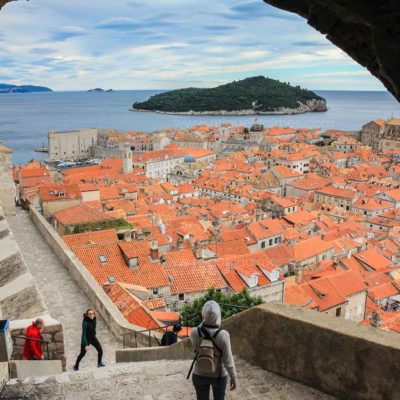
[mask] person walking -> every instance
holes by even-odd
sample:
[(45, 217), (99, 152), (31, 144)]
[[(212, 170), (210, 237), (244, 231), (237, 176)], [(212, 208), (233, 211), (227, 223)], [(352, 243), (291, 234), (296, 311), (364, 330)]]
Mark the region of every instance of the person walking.
[(195, 350), (194, 367), (192, 379), (196, 392), (197, 400), (209, 400), (211, 386), (214, 400), (224, 400), (229, 374), (230, 382), (230, 390), (236, 390), (236, 371), (232, 354), (230, 342), (230, 337), (228, 332), (220, 328), (221, 322), (221, 312), (219, 304), (212, 300), (206, 302), (202, 309), (202, 313), (203, 321), (197, 328), (193, 328), (191, 332), (191, 341)]
[(23, 350), (23, 358), (27, 360), (44, 360), (42, 344), (43, 342), (43, 338), (41, 332), (44, 327), (44, 322), (42, 318), (38, 318), (27, 328), (26, 333), (26, 337)]
[(82, 359), (88, 351), (91, 344), (97, 350), (98, 354), (98, 367), (104, 367), (105, 365), (102, 361), (103, 352), (102, 347), (96, 336), (96, 314), (94, 309), (88, 309), (83, 316), (82, 328), (81, 347), (80, 353), (77, 358), (75, 365), (74, 364), (73, 370), (78, 371), (79, 369), (79, 365)]

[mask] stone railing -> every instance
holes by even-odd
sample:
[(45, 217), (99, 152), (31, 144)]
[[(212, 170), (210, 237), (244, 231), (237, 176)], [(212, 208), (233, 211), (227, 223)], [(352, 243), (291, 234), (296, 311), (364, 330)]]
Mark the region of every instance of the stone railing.
[[(347, 400), (391, 400), (400, 398), (400, 382), (397, 374), (400, 355), (400, 335), (373, 328), (360, 326), (353, 322), (329, 316), (325, 314), (281, 303), (267, 303), (243, 312), (223, 322), (223, 326), (230, 334), (233, 351), (236, 356), (262, 368)], [(118, 350), (116, 354), (117, 362), (122, 362), (163, 359), (192, 358), (189, 341), (185, 340), (167, 348), (131, 350)]]
[(130, 323), (123, 317), (121, 313), (87, 269), (69, 248), (54, 229), (38, 211), (31, 205), (29, 210), (32, 221), (42, 235), (44, 239), (49, 245), (60, 260), (67, 269), (71, 277), (75, 281), (91, 302), (92, 306), (104, 319), (110, 330), (118, 341), (122, 341), (123, 335), (125, 335), (127, 344), (135, 342), (140, 347), (148, 346), (148, 335), (139, 333), (143, 328)]

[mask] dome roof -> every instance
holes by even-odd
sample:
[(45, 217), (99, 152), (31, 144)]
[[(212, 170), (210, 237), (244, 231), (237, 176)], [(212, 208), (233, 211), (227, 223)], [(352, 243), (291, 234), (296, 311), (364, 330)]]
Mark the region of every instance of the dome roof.
[(184, 162), (187, 163), (192, 163), (196, 162), (195, 158), (193, 156), (189, 155), (188, 155), (184, 157)]

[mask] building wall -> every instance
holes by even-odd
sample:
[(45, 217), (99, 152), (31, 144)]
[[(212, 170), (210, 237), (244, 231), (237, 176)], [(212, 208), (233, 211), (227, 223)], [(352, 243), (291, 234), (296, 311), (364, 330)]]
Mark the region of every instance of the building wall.
[(43, 214), (47, 217), (52, 215), (56, 212), (61, 211), (80, 204), (82, 203), (82, 199), (70, 199), (66, 200), (62, 200), (43, 202), (42, 203)]
[(91, 146), (95, 145), (97, 140), (98, 130), (94, 128), (88, 128), (84, 129), (81, 129), (77, 131), (62, 132), (50, 131), (48, 134), (48, 144), (49, 150), (48, 157), (48, 161), (59, 160), (80, 159), (87, 158), (91, 156), (90, 150)]
[(81, 192), (82, 196), (82, 202), (96, 201), (100, 201), (100, 192), (97, 190), (92, 190), (94, 191)]
[(358, 322), (362, 321), (364, 318), (366, 310), (365, 309), (366, 305), (367, 291), (362, 292), (358, 293), (348, 297), (347, 296), (348, 302), (345, 308), (344, 318), (347, 319)]

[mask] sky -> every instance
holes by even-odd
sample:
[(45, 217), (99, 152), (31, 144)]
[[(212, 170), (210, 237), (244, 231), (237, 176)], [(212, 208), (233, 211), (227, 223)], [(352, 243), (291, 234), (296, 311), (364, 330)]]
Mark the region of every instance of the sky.
[(4, 7), (0, 13), (0, 83), (45, 85), (55, 90), (86, 90), (97, 87), (108, 89), (172, 89), (184, 87), (210, 87), (251, 76), (262, 75), (310, 89), (321, 90), (384, 90), (383, 85), (367, 71), (307, 24), (303, 18), (268, 5), (260, 0), (36, 0), (13, 2)]

